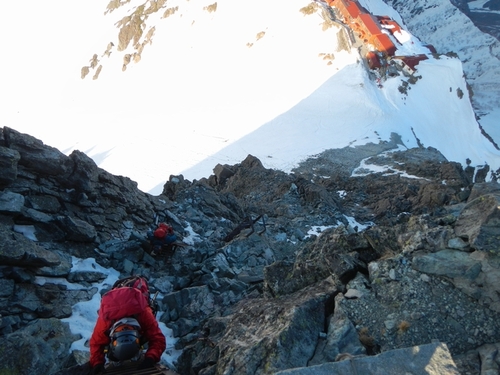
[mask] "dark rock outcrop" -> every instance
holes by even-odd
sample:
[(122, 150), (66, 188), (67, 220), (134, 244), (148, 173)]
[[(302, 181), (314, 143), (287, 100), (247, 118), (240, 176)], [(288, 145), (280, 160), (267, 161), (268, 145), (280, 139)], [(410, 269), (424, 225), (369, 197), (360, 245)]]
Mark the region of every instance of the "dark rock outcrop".
[[(459, 164), (447, 161), (435, 148), (390, 152), (398, 142), (328, 151), (302, 163), (290, 174), (264, 168), (259, 160), (250, 155), (238, 165), (216, 165), (212, 176), (191, 182), (180, 176), (170, 176), (161, 195), (154, 197), (137, 190), (137, 184), (126, 177), (114, 176), (97, 167), (85, 154), (75, 151), (69, 157), (31, 137), (4, 127), (0, 133), (0, 165), (4, 166), (0, 180), (0, 335), (4, 338), (0, 352), (0, 372), (70, 374), (82, 372), (89, 352), (69, 351), (70, 343), (78, 339), (61, 320), (71, 315), (74, 304), (92, 299), (107, 276), (101, 271), (73, 271), (72, 261), (93, 257), (100, 266), (117, 270), (121, 275), (140, 274), (149, 277), (152, 292), (161, 292), (159, 320), (167, 325), (178, 339), (175, 346), (183, 351), (176, 364), (179, 374), (279, 374), (340, 369), (382, 366), (386, 373), (404, 373), (404, 365), (390, 367), (386, 360), (411, 351), (421, 353), (412, 357), (414, 366), (437, 359), (428, 353), (440, 353), (435, 372), (479, 374), (479, 367), (493, 368), (498, 353), (500, 256), (496, 248), (497, 182), (471, 180), (478, 173), (465, 172)], [(168, 221), (185, 244), (171, 253), (151, 256), (145, 234), (158, 221)], [(384, 173), (369, 171), (373, 165), (386, 168)]]
[(380, 354), (374, 357), (361, 356), (355, 357), (349, 357), (334, 363), (330, 362), (325, 364), (303, 368), (280, 371), (274, 375), (318, 375), (341, 374), (355, 374), (374, 375), (380, 373), (380, 369), (384, 368), (384, 374), (391, 375), (399, 375), (405, 373), (436, 375), (459, 375), (460, 373), (456, 367), (447, 349), (446, 345), (439, 343), (434, 344), (429, 344), (416, 347), (400, 349)]

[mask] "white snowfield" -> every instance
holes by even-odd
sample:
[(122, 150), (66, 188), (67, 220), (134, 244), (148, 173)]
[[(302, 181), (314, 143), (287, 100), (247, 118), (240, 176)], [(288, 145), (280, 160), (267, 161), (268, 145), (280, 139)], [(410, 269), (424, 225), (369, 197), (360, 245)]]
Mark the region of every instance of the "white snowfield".
[[(131, 177), (145, 193), (159, 194), (170, 175), (182, 174), (191, 180), (209, 176), (216, 164), (237, 164), (250, 154), (259, 158), (265, 167), (289, 171), (302, 160), (325, 150), (388, 140), (392, 132), (400, 134), (406, 147), (431, 146), (438, 149), (450, 160), (464, 164), (468, 157), (474, 166), (488, 163), (493, 170), (500, 168), (500, 153), (481, 133), (470, 103), (460, 60), (444, 56), (423, 61), (417, 67), (420, 79), (404, 93), (400, 92), (403, 77), (390, 78), (379, 87), (369, 76), (356, 50), (338, 50), (338, 27), (323, 28), (324, 21), (318, 12), (309, 15), (300, 10), (312, 3), (305, 0), (276, 1), (256, 0), (250, 4), (226, 0), (217, 0), (216, 11), (208, 11), (215, 1), (170, 0), (164, 6), (176, 11), (163, 19), (164, 9), (147, 18), (144, 34), (155, 27), (151, 43), (146, 43), (139, 62), (132, 62), (122, 71), (125, 53), (134, 53), (131, 43), (124, 51), (118, 51), (118, 29), (114, 24), (145, 2), (133, 0), (118, 10), (105, 14), (105, 5), (99, 1), (56, 0), (43, 4), (35, 0), (5, 3), (9, 19), (0, 25), (1, 35), (16, 35), (7, 40), (3, 50), (9, 51), (9, 58), (0, 60), (0, 69), (5, 96), (0, 111), (0, 124), (32, 135), (67, 154), (77, 149), (87, 153), (102, 168), (114, 174)], [(398, 54), (428, 53), (422, 42), (406, 32), (399, 35)], [(398, 14), (381, 0), (359, 1), (374, 13), (388, 15), (400, 22)], [(95, 68), (83, 80), (79, 73), (95, 53), (103, 69), (94, 81)], [(115, 46), (109, 57), (103, 55), (110, 41)]]

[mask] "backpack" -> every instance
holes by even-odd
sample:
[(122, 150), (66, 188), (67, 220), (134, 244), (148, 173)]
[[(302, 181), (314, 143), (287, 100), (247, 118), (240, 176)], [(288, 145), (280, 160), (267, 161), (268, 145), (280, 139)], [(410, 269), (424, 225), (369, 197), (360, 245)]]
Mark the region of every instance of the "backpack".
[(150, 298), (149, 289), (146, 278), (139, 276), (131, 276), (116, 281), (111, 290), (104, 294), (101, 299), (101, 303), (99, 313), (105, 321), (114, 322), (124, 317), (137, 315), (143, 311), (149, 306), (155, 316), (158, 310), (158, 306), (155, 300)]
[(142, 276), (134, 275), (130, 276), (117, 280), (113, 285), (112, 290), (123, 287), (130, 287), (139, 289), (148, 302), (150, 299), (150, 295), (148, 283), (146, 278)]
[(166, 236), (167, 232), (166, 231), (163, 227), (159, 227), (161, 228), (156, 229), (153, 234), (155, 238), (162, 239)]
[(173, 227), (165, 223), (161, 223), (157, 226), (159, 227), (154, 231), (154, 237), (161, 239), (163, 239), (165, 236), (170, 235), (174, 233), (173, 228)]

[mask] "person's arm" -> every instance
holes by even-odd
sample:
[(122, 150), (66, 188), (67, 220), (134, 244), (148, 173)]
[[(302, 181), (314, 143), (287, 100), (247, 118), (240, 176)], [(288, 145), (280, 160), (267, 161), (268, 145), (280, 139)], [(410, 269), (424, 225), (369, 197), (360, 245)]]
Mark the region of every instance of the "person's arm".
[(104, 365), (105, 361), (105, 356), (104, 351), (105, 347), (109, 344), (110, 340), (106, 332), (108, 328), (106, 324), (103, 319), (99, 316), (95, 325), (94, 330), (90, 339), (90, 364), (93, 368), (100, 364)]
[(148, 349), (145, 355), (146, 358), (149, 358), (155, 362), (159, 362), (162, 355), (166, 348), (166, 340), (151, 309), (148, 307), (145, 311), (141, 313), (138, 320), (141, 326), (145, 340), (148, 342)]

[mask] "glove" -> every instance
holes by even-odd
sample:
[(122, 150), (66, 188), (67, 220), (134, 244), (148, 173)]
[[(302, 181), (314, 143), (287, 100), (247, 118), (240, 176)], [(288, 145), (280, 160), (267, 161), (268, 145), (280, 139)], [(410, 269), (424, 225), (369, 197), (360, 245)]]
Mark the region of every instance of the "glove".
[(103, 374), (105, 370), (104, 365), (104, 363), (101, 363), (95, 366), (91, 369), (91, 375)]
[(137, 369), (140, 370), (152, 368), (154, 367), (156, 363), (153, 359), (149, 357), (145, 357), (145, 358), (142, 362), (138, 367)]

